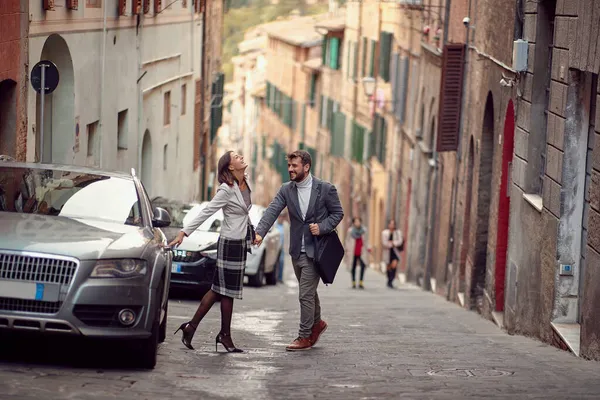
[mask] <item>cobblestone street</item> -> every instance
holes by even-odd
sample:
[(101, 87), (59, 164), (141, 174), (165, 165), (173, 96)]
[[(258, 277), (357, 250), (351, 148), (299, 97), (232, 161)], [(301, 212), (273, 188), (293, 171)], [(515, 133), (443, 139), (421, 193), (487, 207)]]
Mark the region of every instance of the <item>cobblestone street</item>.
[(215, 307), (199, 328), (194, 341), (195, 351), (187, 350), (172, 332), (194, 312), (197, 300), (171, 300), (169, 335), (161, 350), (157, 367), (152, 372), (128, 368), (120, 362), (96, 361), (97, 357), (113, 358), (120, 352), (98, 345), (68, 340), (34, 342), (20, 341), (16, 347), (4, 341), (0, 367), (0, 391), (2, 399), (238, 399), (363, 399), (396, 398), (409, 399), (516, 398), (572, 399), (597, 398), (600, 391), (600, 366), (528, 338), (506, 335), (493, 324), (434, 295), (408, 285), (392, 290), (386, 288), (383, 276), (370, 270), (365, 281), (366, 291), (351, 290), (346, 270), (340, 270), (335, 286), (320, 287), (324, 316), (330, 327), (315, 349), (306, 352), (287, 353), (284, 346), (296, 337), (298, 319), (297, 290), (288, 264), (286, 284), (275, 287), (245, 288), (245, 300), (236, 303), (233, 334), (237, 345), (247, 350), (245, 354), (214, 353), (214, 339), (219, 329), (219, 309)]

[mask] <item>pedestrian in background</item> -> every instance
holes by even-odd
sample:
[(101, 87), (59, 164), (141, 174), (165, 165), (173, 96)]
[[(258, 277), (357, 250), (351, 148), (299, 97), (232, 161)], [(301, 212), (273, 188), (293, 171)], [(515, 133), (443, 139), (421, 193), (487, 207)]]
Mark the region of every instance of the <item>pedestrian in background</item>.
[(393, 288), (393, 281), (395, 280), (397, 272), (397, 267), (401, 257), (401, 253), (403, 250), (404, 243), (402, 233), (396, 226), (395, 220), (390, 220), (388, 223), (388, 228), (383, 230), (382, 235), (382, 246), (383, 250), (382, 259), (386, 266), (388, 282), (387, 285), (389, 288)]
[(224, 218), (217, 244), (217, 267), (212, 286), (202, 299), (194, 316), (189, 322), (183, 323), (175, 333), (182, 331), (182, 343), (188, 348), (193, 350), (191, 342), (198, 325), (218, 299), (221, 304), (221, 330), (215, 339), (216, 349), (220, 342), (228, 352), (243, 352), (243, 350), (236, 348), (231, 337), (231, 326), (234, 298), (242, 299), (242, 292), (247, 253), (253, 240), (253, 232), (249, 217), (249, 210), (251, 206), (251, 190), (247, 182), (245, 171), (247, 166), (242, 155), (228, 150), (220, 159), (218, 163), (218, 180), (220, 185), (214, 197), (206, 207), (192, 220), (179, 233), (169, 246), (177, 246), (218, 210), (222, 209)]
[(277, 265), (277, 278), (278, 282), (283, 283), (284, 258), (285, 256), (284, 246), (285, 242), (285, 225), (287, 217), (284, 211), (278, 217), (277, 221), (276, 226), (280, 234), (280, 242), (281, 250), (279, 254), (279, 257)]
[(288, 171), (291, 181), (283, 184), (264, 214), (256, 229), (256, 245), (260, 243), (283, 209), (287, 207), (289, 217), (291, 222), (290, 231), (290, 253), (295, 274), (299, 282), (300, 320), (299, 336), (285, 349), (289, 351), (308, 350), (314, 346), (328, 325), (321, 317), (321, 308), (317, 288), (321, 277), (314, 263), (315, 252), (314, 237), (332, 232), (343, 218), (343, 210), (335, 186), (328, 182), (318, 179), (311, 174), (312, 160), (310, 153), (300, 149), (288, 155)]
[(348, 230), (346, 235), (345, 244), (346, 258), (349, 265), (350, 261), (352, 266), (351, 272), (352, 278), (352, 288), (356, 289), (356, 268), (358, 263), (360, 263), (361, 268), (360, 272), (359, 289), (364, 289), (364, 285), (363, 283), (366, 264), (364, 259), (368, 259), (368, 254), (371, 250), (368, 240), (366, 228), (362, 225), (362, 221), (360, 217), (354, 217), (352, 226)]

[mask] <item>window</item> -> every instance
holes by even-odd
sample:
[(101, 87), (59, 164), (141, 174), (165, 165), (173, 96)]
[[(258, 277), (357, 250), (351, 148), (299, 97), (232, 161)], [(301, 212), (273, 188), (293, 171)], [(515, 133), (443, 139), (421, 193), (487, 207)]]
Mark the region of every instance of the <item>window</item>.
[(98, 140), (97, 136), (99, 120), (90, 124), (88, 124), (86, 128), (88, 143), (88, 149), (87, 153), (88, 159), (88, 165), (96, 165), (96, 147), (98, 146), (97, 142)]
[(182, 116), (186, 114), (187, 93), (187, 88), (186, 84), (183, 84), (181, 87), (181, 114)]
[(86, 8), (101, 8), (102, 4), (102, 0), (86, 0)]
[(441, 104), (438, 124), (439, 128), (439, 133), (436, 146), (438, 152), (456, 151), (458, 147), (461, 109), (462, 101), (463, 70), (464, 66), (465, 44), (449, 44), (445, 46), (442, 63), (442, 80), (439, 100)]
[(165, 144), (163, 150), (163, 170), (167, 171), (167, 166), (168, 148), (168, 144)]
[(366, 129), (360, 125), (353, 121), (352, 126), (352, 155), (351, 153), (352, 160), (361, 163), (363, 162), (364, 146), (364, 141)]
[(128, 110), (124, 110), (118, 113), (118, 140), (117, 142), (118, 150), (126, 150), (128, 147)]
[(172, 92), (168, 91), (164, 93), (164, 125), (169, 125), (170, 123), (170, 118), (171, 98), (171, 93)]

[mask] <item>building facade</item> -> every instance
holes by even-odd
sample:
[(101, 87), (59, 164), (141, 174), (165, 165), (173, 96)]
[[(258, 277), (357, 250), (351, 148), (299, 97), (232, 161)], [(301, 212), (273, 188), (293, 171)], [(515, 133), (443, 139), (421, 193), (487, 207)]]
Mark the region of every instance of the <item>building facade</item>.
[(27, 69), (28, 59), (28, 44), (27, 39), (29, 27), (28, 23), (29, 3), (17, 0), (7, 0), (0, 4), (0, 52), (0, 60), (0, 155), (5, 155), (21, 161), (25, 160), (27, 149), (27, 99), (29, 82)]
[[(56, 65), (61, 78), (55, 92), (45, 96), (43, 134), (40, 96), (30, 86), (28, 94), (27, 160), (93, 166), (105, 169), (128, 171), (135, 168), (151, 197), (159, 196), (175, 200), (190, 201), (202, 197), (200, 160), (208, 151), (200, 147), (197, 107), (206, 58), (203, 37), (206, 6), (204, 2), (181, 1), (169, 4), (161, 0), (87, 0), (78, 2), (69, 0), (60, 8), (54, 1), (30, 2), (30, 14), (28, 52), (30, 69), (38, 60), (48, 60)], [(212, 61), (211, 68), (220, 68), (218, 62)], [(211, 46), (214, 56), (221, 48)], [(187, 179), (172, 179), (181, 175)]]

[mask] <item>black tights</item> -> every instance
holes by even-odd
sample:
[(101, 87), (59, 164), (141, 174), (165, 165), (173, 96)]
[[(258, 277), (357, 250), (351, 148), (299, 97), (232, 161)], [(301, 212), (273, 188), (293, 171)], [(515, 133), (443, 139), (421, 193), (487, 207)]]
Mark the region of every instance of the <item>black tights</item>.
[(361, 266), (360, 277), (360, 281), (363, 281), (365, 269), (366, 266), (364, 262), (360, 256), (355, 255), (354, 257), (352, 269), (352, 279), (353, 283), (356, 279), (355, 280), (356, 273), (356, 269), (357, 263), (359, 263), (360, 261)]
[(219, 298), (221, 302), (221, 332), (225, 337), (230, 337), (231, 331), (231, 324), (234, 299), (230, 297), (219, 294), (210, 289), (203, 297), (191, 321), (192, 329), (195, 329)]

